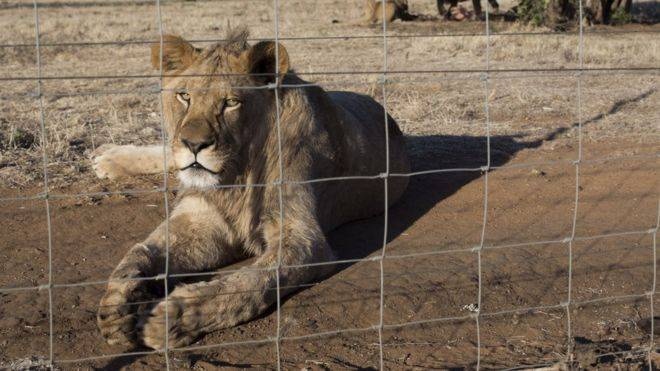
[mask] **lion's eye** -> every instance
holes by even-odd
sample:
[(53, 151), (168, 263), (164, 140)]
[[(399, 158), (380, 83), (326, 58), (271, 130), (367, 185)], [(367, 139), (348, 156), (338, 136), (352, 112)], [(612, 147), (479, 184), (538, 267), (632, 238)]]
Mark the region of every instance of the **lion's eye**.
[(238, 106), (242, 103), (237, 99), (231, 98), (227, 98), (225, 101), (225, 106), (229, 108)]
[(187, 108), (189, 106), (190, 102), (190, 95), (187, 93), (182, 92), (176, 94), (177, 99)]

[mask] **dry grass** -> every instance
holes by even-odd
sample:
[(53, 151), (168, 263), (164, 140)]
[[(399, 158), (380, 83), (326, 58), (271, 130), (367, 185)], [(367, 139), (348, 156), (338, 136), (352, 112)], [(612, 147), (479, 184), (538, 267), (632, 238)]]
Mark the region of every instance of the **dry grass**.
[[(513, 75), (504, 73), (494, 74), (486, 90), (477, 73), (393, 73), (387, 89), (387, 107), (408, 135), (485, 135), (485, 94), (489, 97), (491, 127), (493, 135), (520, 135), (522, 140), (538, 139), (558, 128), (572, 126), (577, 120), (577, 81), (571, 73)], [(158, 78), (111, 78), (101, 79), (50, 80), (43, 83), (46, 132), (45, 144), (52, 186), (57, 187), (82, 179), (93, 183), (86, 156), (101, 143), (152, 143), (161, 140), (158, 107)], [(314, 1), (280, 0), (280, 38), (323, 36), (371, 36), (375, 38), (284, 41), (297, 72), (330, 89), (353, 90), (371, 94), (382, 100), (376, 74), (322, 74), (332, 72), (381, 71), (383, 66), (383, 44), (380, 26), (364, 27), (353, 24), (362, 11), (339, 0)], [(660, 99), (657, 90), (658, 76), (656, 72), (639, 74), (606, 74), (585, 76), (582, 88), (582, 120), (590, 120), (584, 129), (587, 140), (626, 136), (641, 145), (629, 151), (656, 153)], [(486, 68), (486, 42), (483, 22), (456, 23), (429, 21), (391, 24), (388, 31), (388, 69), (395, 71), (476, 70)], [(68, 43), (157, 40), (159, 31), (155, 7), (147, 3), (105, 2), (103, 6), (55, 6), (59, 3), (49, 0), (41, 11), (41, 43)], [(42, 178), (42, 155), (38, 101), (31, 97), (36, 89), (35, 81), (5, 81), (0, 99), (0, 184), (21, 188), (29, 187)], [(255, 38), (271, 38), (274, 31), (272, 1), (165, 1), (162, 8), (163, 30), (199, 40), (221, 38), (228, 22), (247, 25)], [(576, 33), (513, 36), (497, 34), (548, 31), (495, 20), (488, 56), (491, 69), (566, 69), (578, 67), (578, 38)], [(42, 73), (46, 76), (115, 76), (151, 74), (147, 44), (44, 46), (42, 50)], [(660, 39), (645, 31), (658, 31), (658, 26), (635, 27), (641, 33), (617, 34), (587, 33), (584, 42), (584, 64), (587, 68), (658, 67)], [(0, 34), (0, 44), (34, 44), (34, 16), (28, 0), (20, 8), (0, 9), (0, 26), (13, 31)], [(4, 47), (0, 56), (0, 77), (33, 77), (37, 75), (35, 47), (29, 46)], [(434, 14), (433, 1), (413, 2), (412, 12)], [(570, 130), (563, 137), (548, 146), (573, 145)], [(403, 37), (412, 35), (438, 35), (433, 37)], [(89, 1), (78, 0), (66, 2), (73, 5)], [(627, 103), (612, 111), (621, 100)]]

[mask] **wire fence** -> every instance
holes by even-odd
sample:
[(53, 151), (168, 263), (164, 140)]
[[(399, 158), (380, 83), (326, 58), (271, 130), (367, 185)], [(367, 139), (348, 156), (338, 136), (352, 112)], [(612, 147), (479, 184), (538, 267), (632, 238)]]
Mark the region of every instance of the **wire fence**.
[[(280, 129), (280, 114), (276, 115), (279, 160), (278, 164), (279, 178), (276, 182), (260, 184), (235, 184), (212, 187), (223, 188), (270, 187), (278, 190), (280, 237), (284, 235), (284, 213), (283, 186), (324, 182), (383, 179), (384, 194), (383, 239), (380, 253), (369, 257), (298, 265), (282, 264), (282, 238), (279, 243), (276, 265), (268, 268), (241, 268), (240, 271), (250, 270), (274, 272), (276, 279), (276, 334), (263, 339), (177, 347), (169, 346), (169, 331), (165, 331), (165, 345), (163, 349), (102, 355), (71, 359), (58, 359), (54, 356), (53, 305), (53, 290), (57, 288), (83, 287), (126, 281), (163, 281), (166, 304), (170, 290), (167, 279), (211, 276), (219, 273), (228, 274), (239, 270), (191, 273), (169, 273), (169, 236), (165, 244), (166, 256), (165, 271), (155, 276), (65, 283), (55, 283), (53, 275), (53, 228), (51, 224), (51, 201), (70, 197), (162, 193), (165, 206), (165, 229), (169, 229), (168, 192), (180, 189), (167, 183), (167, 132), (165, 128), (162, 95), (159, 103), (164, 161), (163, 185), (147, 191), (142, 189), (64, 194), (51, 191), (49, 185), (49, 158), (45, 144), (42, 152), (44, 188), (41, 194), (1, 198), (1, 202), (10, 201), (43, 200), (45, 205), (48, 239), (48, 280), (45, 285), (0, 288), (0, 294), (44, 289), (48, 294), (49, 357), (47, 366), (52, 368), (58, 365), (113, 358), (153, 354), (163, 354), (168, 371), (171, 363), (170, 353), (241, 345), (274, 344), (276, 351), (277, 370), (283, 368), (280, 344), (283, 340), (299, 340), (334, 335), (378, 331), (379, 369), (385, 369), (383, 331), (415, 325), (473, 319), (476, 332), (476, 368), (480, 369), (482, 360), (482, 318), (544, 310), (566, 310), (566, 356), (555, 361), (573, 365), (574, 342), (572, 309), (589, 304), (630, 300), (649, 300), (651, 327), (648, 346), (629, 350), (599, 354), (598, 357), (626, 354), (647, 354), (649, 370), (653, 367), (652, 357), (655, 351), (654, 334), (654, 299), (656, 295), (657, 261), (657, 234), (660, 223), (660, 201), (654, 228), (588, 236), (577, 235), (581, 169), (584, 164), (626, 160), (658, 159), (659, 155), (604, 156), (593, 159), (583, 159), (583, 134), (582, 79), (589, 74), (640, 73), (658, 73), (659, 67), (584, 68), (584, 34), (656, 33), (660, 31), (618, 30), (613, 29), (585, 31), (582, 0), (579, 2), (578, 63), (577, 68), (537, 68), (491, 69), (491, 20), (485, 11), (485, 33), (406, 35), (389, 34), (387, 21), (382, 23), (382, 36), (334, 36), (280, 37), (279, 0), (273, 0), (275, 18), (273, 23), (274, 41), (342, 39), (382, 39), (382, 70), (311, 72), (299, 75), (377, 75), (382, 96), (386, 98), (389, 85), (397, 81), (397, 75), (444, 74), (440, 79), (450, 79), (452, 74), (478, 74), (484, 91), (483, 109), (485, 113), (486, 161), (482, 166), (461, 168), (443, 168), (404, 173), (391, 172), (389, 160), (389, 133), (387, 129), (387, 99), (383, 99), (387, 157), (384, 173), (375, 175), (312, 179), (289, 179), (285, 177)], [(494, 165), (491, 151), (490, 84), (493, 79), (509, 79), (537, 74), (544, 76), (551, 73), (576, 77), (577, 117), (577, 155), (574, 159), (505, 165)], [(480, 174), (483, 181), (483, 213), (479, 243), (475, 246), (453, 249), (401, 254), (388, 252), (388, 178), (471, 171)], [(0, 76), (0, 81), (37, 81), (36, 92), (30, 95), (38, 100), (42, 144), (47, 141), (44, 99), (50, 96), (84, 96), (100, 94), (133, 94), (137, 91), (85, 91), (70, 93), (42, 92), (42, 82), (81, 79), (134, 79), (159, 78), (158, 89), (144, 89), (142, 93), (159, 94), (169, 89), (163, 88), (163, 77), (168, 75), (163, 71), (163, 25), (160, 0), (145, 2), (156, 6), (160, 40), (93, 41), (58, 43), (41, 43), (39, 10), (43, 4), (33, 0), (35, 43), (0, 44), (0, 48), (21, 47), (36, 48), (37, 77)], [(280, 284), (280, 270), (314, 266), (335, 265), (376, 261), (379, 265), (379, 304), (378, 323), (372, 326), (320, 332), (298, 336), (282, 335), (281, 290), (292, 288)], [(560, 164), (574, 166), (575, 178), (570, 234), (560, 239), (493, 245), (486, 242), (489, 201), (489, 174), (496, 169), (531, 167)], [(473, 253), (477, 260), (478, 272), (476, 310), (468, 315), (436, 318), (389, 324), (384, 319), (385, 271), (384, 262), (388, 260), (456, 253)], [(482, 312), (483, 282), (482, 253), (489, 250), (512, 249), (547, 244), (565, 244), (568, 252), (567, 295), (564, 301), (550, 305), (524, 307), (492, 312)], [(642, 294), (614, 296), (578, 301), (573, 298), (573, 251), (575, 242), (634, 235), (652, 235), (653, 271), (652, 287)], [(84, 75), (46, 76), (42, 74), (41, 50), (46, 47), (126, 45), (131, 44), (160, 44), (160, 70), (158, 74), (131, 75)], [(481, 36), (486, 37), (485, 52), (486, 63), (484, 69), (392, 70), (388, 68), (388, 40), (393, 38), (454, 37)], [(315, 84), (288, 85), (277, 82), (261, 87), (238, 87), (245, 89), (273, 89), (278, 114), (280, 110), (280, 89), (319, 86)], [(510, 32), (494, 34), (500, 36), (558, 35), (554, 32)], [(213, 43), (224, 39), (199, 39), (192, 42)], [(152, 300), (123, 304), (135, 305), (160, 302)], [(165, 328), (169, 329), (168, 311), (165, 311)], [(276, 66), (279, 66), (279, 51), (276, 47)], [(383, 15), (385, 19), (385, 0), (381, 0)], [(307, 287), (316, 283), (294, 286)]]

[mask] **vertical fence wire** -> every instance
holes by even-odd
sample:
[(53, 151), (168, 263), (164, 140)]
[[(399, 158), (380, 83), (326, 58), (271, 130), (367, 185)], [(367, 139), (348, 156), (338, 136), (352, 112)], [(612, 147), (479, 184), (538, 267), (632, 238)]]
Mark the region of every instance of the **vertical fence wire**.
[(44, 198), (46, 215), (47, 233), (48, 263), (48, 282), (47, 286), (48, 294), (48, 306), (49, 346), (48, 350), (49, 354), (49, 360), (48, 367), (53, 370), (55, 361), (54, 356), (54, 342), (53, 319), (54, 314), (53, 307), (53, 255), (52, 232), (49, 192), (48, 160), (47, 145), (48, 142), (45, 121), (45, 114), (44, 101), (42, 91), (42, 60), (40, 38), (41, 29), (40, 25), (39, 8), (37, 0), (33, 0), (35, 30), (35, 37), (37, 68), (37, 93), (39, 109), (39, 119), (41, 135), (41, 141), (43, 165)]
[(658, 203), (655, 227), (652, 230), (652, 256), (653, 260), (652, 265), (653, 269), (652, 286), (649, 293), (650, 305), (650, 337), (648, 355), (648, 365), (649, 371), (653, 371), (653, 355), (655, 352), (655, 343), (654, 339), (655, 333), (655, 323), (654, 314), (655, 316), (654, 302), (656, 290), (657, 278), (657, 233), (660, 226), (660, 199)]
[(284, 214), (285, 210), (283, 197), (284, 169), (282, 150), (281, 125), (280, 121), (281, 105), (279, 91), (282, 82), (280, 77), (279, 32), (279, 0), (273, 0), (274, 8), (274, 27), (275, 49), (275, 82), (271, 87), (274, 91), (276, 112), (275, 116), (276, 124), (278, 155), (278, 164), (279, 178), (277, 183), (279, 210), (279, 238), (277, 250), (276, 277), (276, 337), (275, 342), (277, 362), (277, 371), (281, 370), (281, 281), (280, 283), (282, 250), (284, 235), (284, 225), (285, 219)]
[(482, 253), (485, 244), (488, 219), (489, 177), (489, 173), (492, 165), (491, 160), (491, 139), (489, 98), (490, 94), (489, 74), (490, 68), (490, 46), (491, 42), (490, 23), (489, 13), (490, 9), (490, 5), (487, 1), (485, 15), (485, 35), (486, 39), (485, 50), (485, 72), (480, 76), (483, 82), (484, 94), (484, 108), (485, 120), (486, 142), (486, 163), (482, 168), (484, 179), (483, 188), (483, 214), (480, 243), (476, 248), (477, 266), (478, 271), (477, 304), (476, 312), (474, 316), (476, 328), (476, 369), (479, 370), (481, 365), (481, 332), (480, 319), (482, 311), (482, 288), (483, 284), (482, 265)]
[(582, 77), (584, 52), (583, 23), (583, 0), (578, 0), (579, 10), (578, 61), (578, 70), (576, 74), (577, 84), (576, 90), (577, 106), (577, 131), (578, 151), (576, 160), (574, 161), (575, 171), (574, 200), (571, 233), (567, 245), (568, 250), (567, 295), (567, 299), (564, 304), (566, 312), (567, 339), (566, 354), (566, 364), (572, 368), (574, 346), (571, 311), (573, 284), (573, 251), (576, 234), (579, 202), (580, 182), (580, 167), (583, 156), (583, 137), (582, 126), (583, 122), (582, 111)]
[(388, 209), (389, 202), (388, 185), (390, 170), (389, 130), (389, 122), (387, 110), (387, 91), (386, 86), (387, 82), (388, 60), (387, 34), (386, 4), (385, 0), (381, 0), (382, 32), (383, 59), (382, 74), (379, 80), (381, 87), (384, 122), (385, 144), (385, 171), (382, 175), (383, 181), (384, 215), (383, 216), (383, 239), (381, 253), (379, 260), (380, 286), (378, 335), (379, 343), (379, 363), (381, 371), (385, 369), (384, 364), (383, 329), (384, 327), (384, 293), (385, 289), (384, 280), (384, 261), (386, 254), (386, 250), (388, 239), (388, 220), (389, 216)]
[(160, 0), (156, 0), (156, 7), (159, 37), (159, 105), (161, 129), (161, 134), (163, 149), (163, 198), (165, 213), (165, 261), (164, 272), (162, 274), (164, 289), (165, 316), (164, 333), (165, 337), (164, 350), (164, 356), (166, 364), (166, 370), (170, 371), (169, 346), (169, 331), (170, 327), (169, 308), (169, 275), (170, 239), (169, 232), (170, 226), (168, 192), (168, 158), (167, 151), (168, 137), (165, 120), (164, 110), (163, 67), (164, 39), (161, 4)]

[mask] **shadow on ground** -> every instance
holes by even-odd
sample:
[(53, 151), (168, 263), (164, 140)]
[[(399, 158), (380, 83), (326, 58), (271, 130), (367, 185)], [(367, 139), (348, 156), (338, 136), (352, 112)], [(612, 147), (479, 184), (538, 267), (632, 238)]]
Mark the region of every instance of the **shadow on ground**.
[[(457, 192), (464, 186), (482, 176), (482, 170), (441, 172), (433, 175), (412, 177), (408, 188), (402, 199), (389, 210), (388, 223), (388, 242), (394, 239), (441, 201)], [(413, 172), (454, 169), (478, 169), (488, 164), (487, 151), (488, 146), (487, 137), (430, 135), (407, 137)], [(350, 223), (339, 228), (328, 235), (330, 243), (341, 259), (356, 259), (363, 258), (382, 248), (383, 232), (383, 217), (379, 216), (367, 220)], [(490, 136), (490, 166), (494, 168), (503, 166), (521, 150), (538, 148), (545, 142), (551, 141), (579, 127), (581, 123), (575, 122), (567, 126), (562, 126), (547, 134), (544, 138), (527, 142), (519, 139), (523, 136)], [(615, 102), (608, 111), (589, 118), (582, 123), (583, 127), (594, 124), (609, 115), (615, 114), (627, 105), (644, 100), (656, 91), (649, 90), (631, 98)]]
[(660, 22), (660, 3), (657, 1), (635, 1), (632, 6), (631, 12), (633, 19), (637, 22), (647, 24), (656, 24)]

